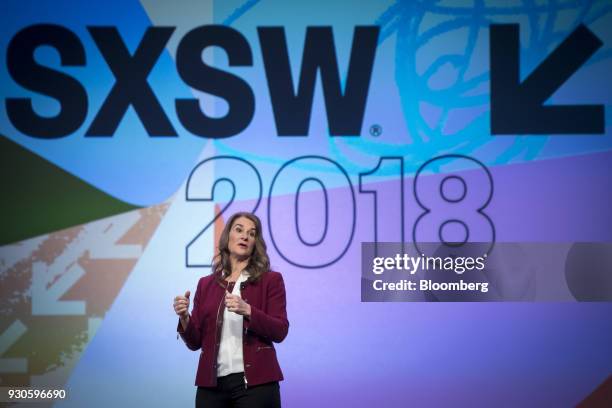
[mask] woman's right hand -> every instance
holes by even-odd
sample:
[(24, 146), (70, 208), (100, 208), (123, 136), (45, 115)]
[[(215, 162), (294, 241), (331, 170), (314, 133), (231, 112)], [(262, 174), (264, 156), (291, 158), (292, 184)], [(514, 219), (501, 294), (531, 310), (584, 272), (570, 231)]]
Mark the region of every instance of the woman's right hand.
[(174, 309), (176, 314), (183, 320), (187, 320), (189, 316), (190, 292), (191, 291), (187, 290), (184, 296), (179, 295), (174, 298)]

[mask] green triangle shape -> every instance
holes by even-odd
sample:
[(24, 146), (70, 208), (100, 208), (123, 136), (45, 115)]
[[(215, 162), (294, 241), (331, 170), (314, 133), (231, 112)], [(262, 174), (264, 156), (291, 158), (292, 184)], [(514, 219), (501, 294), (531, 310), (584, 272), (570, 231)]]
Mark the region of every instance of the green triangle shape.
[(1, 224), (0, 233), (0, 245), (5, 245), (110, 216), (140, 208), (117, 199), (87, 183), (0, 134), (0, 155), (3, 192), (3, 197), (0, 203)]

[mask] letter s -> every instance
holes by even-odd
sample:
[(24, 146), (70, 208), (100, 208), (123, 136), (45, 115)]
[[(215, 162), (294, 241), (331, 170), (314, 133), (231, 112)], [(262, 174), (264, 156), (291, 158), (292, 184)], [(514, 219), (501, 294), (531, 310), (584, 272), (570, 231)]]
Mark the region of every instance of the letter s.
[(84, 66), (86, 62), (85, 50), (79, 38), (70, 30), (62, 26), (49, 24), (40, 24), (27, 27), (17, 33), (11, 40), (7, 49), (7, 64), (9, 73), (16, 83), (29, 90), (57, 99), (60, 104), (60, 111), (55, 117), (46, 117), (38, 115), (33, 108), (31, 98), (6, 98), (7, 115), (13, 126), (25, 135), (45, 139), (61, 138), (75, 132), (82, 124), (85, 119), (88, 108), (88, 103), (86, 90), (75, 78), (37, 63), (34, 58), (34, 52), (40, 46), (50, 46), (56, 49), (59, 53), (62, 66)]
[(205, 48), (211, 46), (218, 46), (224, 49), (227, 53), (230, 66), (252, 66), (252, 53), (246, 38), (237, 31), (229, 27), (217, 25), (209, 25), (196, 28), (188, 32), (183, 38), (178, 46), (176, 55), (177, 67), (180, 77), (189, 85), (199, 90), (224, 98), (230, 107), (228, 112), (223, 118), (212, 118), (207, 116), (201, 111), (199, 101), (195, 99), (177, 99), (175, 103), (178, 117), (185, 128), (192, 133), (199, 136), (215, 138), (225, 138), (238, 134), (248, 126), (253, 116), (255, 108), (255, 99), (252, 90), (244, 80), (236, 76), (209, 66), (202, 62), (202, 53)]

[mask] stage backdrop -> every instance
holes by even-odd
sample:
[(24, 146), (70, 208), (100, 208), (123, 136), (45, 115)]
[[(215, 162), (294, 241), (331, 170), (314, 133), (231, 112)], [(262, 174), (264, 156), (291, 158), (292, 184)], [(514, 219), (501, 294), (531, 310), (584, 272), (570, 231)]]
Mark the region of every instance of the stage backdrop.
[[(209, 273), (215, 243), (227, 217), (238, 210), (253, 211), (262, 219), (272, 267), (284, 275), (290, 335), (275, 348), (285, 377), (280, 387), (286, 407), (339, 406), (573, 406), (585, 398), (612, 373), (611, 254), (607, 245), (579, 244), (612, 242), (612, 75), (612, 5), (607, 1), (283, 1), (259, 0), (189, 1), (4, 1), (0, 29), (0, 120), (3, 195), (0, 206), (0, 386), (67, 390), (67, 399), (54, 402), (57, 407), (156, 406), (193, 406), (198, 352), (190, 352), (177, 336), (173, 297), (195, 288), (199, 278)], [(434, 295), (412, 302), (367, 302), (362, 296), (362, 242), (429, 242), (513, 245), (548, 244), (556, 248), (547, 265), (558, 278), (557, 297), (536, 296), (533, 292), (499, 293), (495, 302), (448, 302)], [(571, 260), (595, 256), (595, 264), (582, 268)], [(590, 286), (584, 289), (583, 271), (589, 271)]]

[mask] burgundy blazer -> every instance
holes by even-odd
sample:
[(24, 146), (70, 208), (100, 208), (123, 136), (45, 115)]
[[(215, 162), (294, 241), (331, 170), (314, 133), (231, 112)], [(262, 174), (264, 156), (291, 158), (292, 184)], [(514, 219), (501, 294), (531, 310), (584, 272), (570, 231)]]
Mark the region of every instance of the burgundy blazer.
[[(279, 343), (287, 336), (289, 324), (286, 312), (286, 297), (284, 283), (281, 273), (271, 271), (261, 274), (260, 279), (255, 282), (242, 282), (240, 290), (242, 299), (251, 306), (251, 318), (244, 317), (243, 329), (243, 356), (245, 376), (248, 386), (283, 380), (283, 375), (278, 362), (273, 342)], [(213, 274), (200, 278), (193, 302), (193, 307), (188, 326), (184, 331), (179, 319), (177, 330), (188, 348), (195, 351), (201, 349), (195, 383), (196, 386), (217, 386), (217, 357), (221, 339), (225, 293), (228, 283)]]

